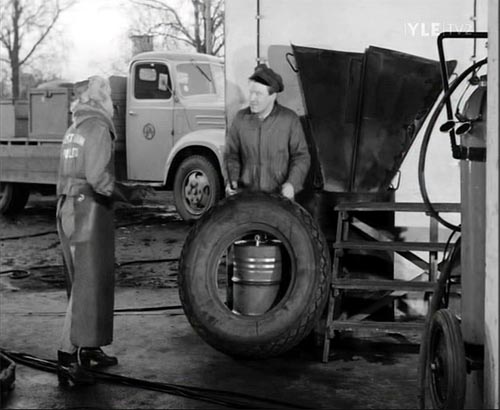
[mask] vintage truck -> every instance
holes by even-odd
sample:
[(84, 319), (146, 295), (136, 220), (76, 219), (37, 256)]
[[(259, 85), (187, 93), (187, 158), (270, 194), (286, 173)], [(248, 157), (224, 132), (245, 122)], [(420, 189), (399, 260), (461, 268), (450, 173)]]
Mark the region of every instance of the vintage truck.
[[(221, 169), (225, 122), (224, 111), (224, 71), (222, 59), (204, 54), (154, 51), (137, 54), (130, 63), (128, 77), (111, 76), (112, 96), (115, 109), (114, 121), (116, 129), (116, 172), (118, 180), (130, 184), (148, 185), (157, 189), (173, 190), (177, 210), (183, 219), (190, 221), (198, 219), (223, 193)], [(24, 209), (31, 191), (52, 192), (56, 183), (61, 140), (71, 121), (70, 105), (72, 98), (72, 84), (60, 81), (47, 83), (29, 91), (27, 101), (1, 101), (0, 157), (0, 213), (13, 213)]]

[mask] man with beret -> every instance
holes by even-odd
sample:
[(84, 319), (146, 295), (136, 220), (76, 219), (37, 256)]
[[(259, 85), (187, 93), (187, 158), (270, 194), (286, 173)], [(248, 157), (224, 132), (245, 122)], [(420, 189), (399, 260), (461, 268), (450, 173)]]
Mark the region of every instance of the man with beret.
[(259, 64), (249, 79), (249, 107), (240, 110), (235, 117), (227, 135), (224, 158), (227, 174), (226, 195), (231, 195), (240, 189), (253, 191), (276, 192), (290, 199), (294, 199), (295, 194), (301, 190), (310, 166), (310, 156), (300, 120), (295, 112), (281, 105), (276, 101), (278, 93), (284, 90), (283, 82), (281, 76), (265, 65)]

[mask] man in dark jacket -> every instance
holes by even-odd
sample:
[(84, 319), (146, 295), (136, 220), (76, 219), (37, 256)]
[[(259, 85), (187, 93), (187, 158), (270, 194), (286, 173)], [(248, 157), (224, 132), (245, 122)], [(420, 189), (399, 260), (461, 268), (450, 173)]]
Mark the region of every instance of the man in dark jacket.
[(277, 103), (277, 93), (281, 92), (284, 88), (281, 76), (261, 63), (249, 79), (249, 107), (239, 111), (233, 121), (226, 139), (225, 157), (225, 164), (227, 176), (226, 195), (233, 195), (238, 189), (279, 193), (290, 199), (294, 199), (295, 194), (301, 190), (310, 166), (310, 156), (302, 127), (299, 118), (295, 112)]
[(109, 82), (103, 78), (95, 76), (74, 86), (76, 98), (72, 106), (73, 123), (67, 131), (62, 142), (57, 190), (59, 198), (57, 212), (57, 225), (70, 285), (70, 297), (62, 334), (61, 344), (58, 354), (58, 377), (61, 384), (88, 384), (94, 381), (92, 375), (85, 369), (94, 366), (109, 366), (117, 363), (117, 359), (104, 353), (100, 347), (112, 343), (113, 333), (114, 285), (114, 222), (113, 199), (127, 201), (123, 189), (119, 189), (114, 176), (114, 128), (112, 119), (113, 109)]

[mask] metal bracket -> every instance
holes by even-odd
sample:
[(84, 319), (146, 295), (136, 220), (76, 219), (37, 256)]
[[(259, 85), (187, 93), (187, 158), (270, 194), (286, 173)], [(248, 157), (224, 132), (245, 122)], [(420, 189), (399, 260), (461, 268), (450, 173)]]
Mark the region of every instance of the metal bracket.
[(298, 73), (299, 71), (297, 67), (293, 65), (292, 61), (290, 59), (292, 56), (294, 59), (294, 54), (289, 52), (285, 55), (286, 60), (290, 67), (293, 72)]
[(482, 147), (473, 147), (457, 146), (457, 148), (453, 155), (454, 159), (474, 161), (479, 162), (486, 162), (486, 148)]

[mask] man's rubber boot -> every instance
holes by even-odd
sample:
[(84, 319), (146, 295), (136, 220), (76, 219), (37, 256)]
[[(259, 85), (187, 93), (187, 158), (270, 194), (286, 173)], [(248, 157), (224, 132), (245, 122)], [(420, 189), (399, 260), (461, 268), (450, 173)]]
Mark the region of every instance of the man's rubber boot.
[(79, 356), (80, 362), (83, 367), (87, 369), (95, 369), (113, 366), (118, 364), (118, 361), (116, 357), (107, 355), (101, 348), (97, 347), (98, 348), (81, 348), (79, 351)]
[(58, 351), (58, 357), (57, 374), (60, 386), (67, 387), (95, 384), (95, 377), (78, 364), (77, 353), (70, 354), (62, 351)]

